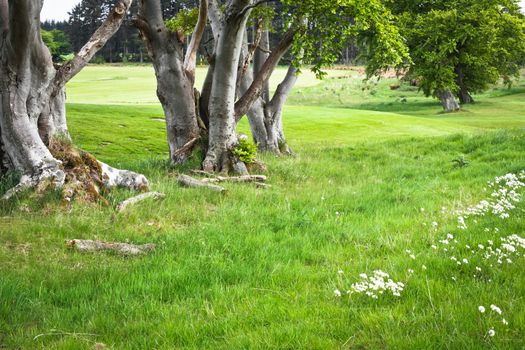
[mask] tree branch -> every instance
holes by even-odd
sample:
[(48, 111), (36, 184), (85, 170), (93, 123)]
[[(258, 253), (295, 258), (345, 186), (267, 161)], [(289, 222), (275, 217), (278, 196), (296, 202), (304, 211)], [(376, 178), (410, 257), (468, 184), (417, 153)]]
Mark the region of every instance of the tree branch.
[(217, 0), (209, 0), (209, 18), (214, 38), (217, 40), (223, 24), (223, 14), (218, 5)]
[(262, 39), (263, 23), (262, 25), (263, 19), (259, 18), (255, 30), (255, 35), (254, 42), (248, 46), (248, 50), (247, 54), (242, 63), (241, 69), (238, 75), (238, 81), (242, 80), (243, 76), (245, 75), (248, 68), (254, 57), (255, 52), (259, 47)]
[(239, 14), (239, 16), (243, 16), (250, 10), (263, 4), (275, 1), (276, 0), (259, 0), (253, 4), (246, 6)]
[(104, 22), (95, 32), (89, 40), (74, 58), (70, 61), (62, 66), (57, 72), (55, 79), (55, 92), (64, 87), (66, 83), (70, 80), (84, 68), (95, 55), (119, 29), (130, 7), (132, 0), (118, 0), (113, 10)]
[(187, 51), (184, 63), (184, 69), (194, 83), (195, 77), (195, 73), (197, 56), (197, 52), (207, 25), (208, 9), (208, 0), (201, 0), (200, 3), (199, 18), (192, 36), (192, 38)]
[(241, 118), (250, 110), (253, 104), (261, 95), (265, 84), (269, 79), (281, 59), (288, 49), (292, 46), (295, 35), (298, 32), (295, 30), (289, 30), (284, 36), (281, 41), (268, 57), (261, 69), (257, 74), (251, 85), (243, 96), (235, 103), (235, 116), (238, 121)]

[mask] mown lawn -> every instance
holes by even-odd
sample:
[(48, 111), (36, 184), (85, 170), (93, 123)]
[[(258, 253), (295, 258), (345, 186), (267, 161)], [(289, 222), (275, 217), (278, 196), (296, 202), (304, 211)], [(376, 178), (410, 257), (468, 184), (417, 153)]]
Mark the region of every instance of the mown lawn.
[[(494, 177), (525, 169), (525, 95), (520, 84), (510, 91), (498, 89), (477, 97), (478, 103), (455, 115), (442, 115), (435, 101), (422, 98), (414, 89), (389, 90), (394, 81), (384, 80), (370, 90), (361, 91), (363, 84), (358, 78), (333, 79), (298, 86), (286, 110), (286, 129), (297, 158), (262, 157), (268, 165), (271, 189), (259, 190), (247, 185), (229, 185), (225, 195), (199, 190), (180, 189), (166, 164), (166, 141), (160, 106), (134, 104), (129, 101), (141, 91), (131, 93), (121, 105), (95, 105), (76, 98), (73, 92), (93, 89), (86, 74), (69, 93), (71, 100), (84, 103), (68, 105), (71, 132), (76, 142), (105, 161), (148, 174), (154, 189), (168, 195), (162, 202), (146, 202), (120, 215), (113, 207), (130, 194), (121, 190), (111, 194), (112, 207), (75, 205), (70, 211), (62, 208), (53, 194), (37, 201), (22, 200), (3, 204), (0, 222), (0, 349), (93, 349), (98, 342), (110, 349), (408, 349), (523, 349), (525, 345), (525, 249), (519, 247), (511, 263), (485, 260), (478, 244), (501, 246), (499, 238), (515, 234), (525, 237), (524, 205), (520, 202), (504, 221), (493, 214), (469, 219), (467, 230), (458, 229), (456, 210), (470, 206), (491, 195), (484, 190)], [(158, 244), (155, 253), (135, 259), (109, 254), (81, 254), (67, 249), (63, 241), (74, 238)], [(377, 268), (390, 274), (392, 279), (406, 284), (400, 297), (384, 294), (378, 300), (347, 292), (362, 272), (371, 275)], [(136, 71), (126, 66), (113, 74), (132, 78)], [(107, 100), (117, 100), (109, 90), (113, 83), (108, 81)], [(491, 303), (502, 309), (502, 316), (490, 309)], [(453, 234), (448, 245), (438, 242)], [(355, 76), (355, 72), (343, 72), (343, 76)], [(239, 130), (248, 131), (245, 121)]]

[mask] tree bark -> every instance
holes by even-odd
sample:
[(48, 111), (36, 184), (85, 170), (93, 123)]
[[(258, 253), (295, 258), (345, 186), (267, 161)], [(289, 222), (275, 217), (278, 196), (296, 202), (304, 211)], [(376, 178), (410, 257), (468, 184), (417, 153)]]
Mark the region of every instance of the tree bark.
[[(62, 137), (70, 139), (66, 121), (65, 96), (64, 85), (86, 65), (89, 60), (107, 41), (119, 27), (132, 0), (119, 0), (108, 18), (87, 45), (93, 44), (90, 50), (83, 50), (70, 62), (57, 70), (53, 65), (51, 54), (42, 40), (40, 30), (40, 14), (42, 7), (42, 1), (24, 0), (0, 0), (0, 15), (2, 32), (0, 38), (0, 127), (3, 164), (7, 164), (7, 169), (21, 174), (20, 182), (16, 187), (6, 193), (4, 198), (8, 198), (20, 191), (31, 187), (49, 185), (56, 187), (62, 187), (66, 178), (60, 162), (51, 154), (48, 145), (51, 138)], [(147, 184), (147, 180), (142, 175), (126, 172), (128, 180), (131, 176), (133, 183)], [(116, 169), (111, 170), (115, 173), (120, 171)]]
[(437, 92), (437, 95), (440, 100), (443, 107), (444, 111), (448, 113), (451, 112), (455, 112), (460, 110), (460, 107), (450, 89), (446, 88)]
[(458, 65), (455, 70), (456, 71), (457, 79), (458, 93), (458, 97), (461, 104), (467, 104), (474, 103), (474, 100), (471, 95), (466, 86), (464, 70), (462, 65)]
[[(294, 154), (287, 144), (284, 132), (282, 115), (284, 106), (289, 95), (297, 80), (297, 71), (291, 64), (286, 76), (277, 89), (274, 95), (270, 96), (268, 79), (263, 85), (260, 91), (260, 95), (253, 103), (250, 110), (247, 113), (253, 139), (261, 152), (270, 152), (276, 154)], [(269, 33), (266, 29), (262, 35), (262, 40), (255, 56), (253, 70), (246, 73), (242, 80), (241, 87), (241, 93), (244, 94), (254, 85), (254, 76), (259, 75), (266, 65), (269, 58), (276, 53), (275, 49), (270, 55), (269, 38)], [(285, 51), (279, 54), (279, 61), (280, 59)], [(248, 49), (246, 44), (244, 50)]]
[(474, 99), (473, 98), (470, 94), (468, 90), (464, 87), (461, 87), (460, 85), (460, 89), (458, 93), (458, 96), (461, 104), (469, 104), (474, 103)]
[(146, 45), (149, 55), (152, 59), (157, 81), (157, 95), (162, 105), (166, 120), (171, 164), (181, 164), (188, 160), (193, 151), (193, 147), (185, 147), (194, 140), (200, 138), (200, 131), (198, 123), (194, 89), (196, 50), (202, 37), (202, 13), (207, 11), (207, 1), (201, 1), (201, 13), (199, 22), (185, 60), (183, 49), (183, 45), (176, 33), (171, 32), (165, 27), (160, 0), (141, 0), (139, 6), (139, 12), (135, 22)]
[(233, 153), (235, 147), (238, 143), (236, 132), (235, 106), (238, 69), (241, 50), (247, 20), (251, 11), (248, 7), (252, 5), (252, 0), (232, 0), (228, 5), (224, 13), (223, 24), (215, 44), (215, 66), (221, 69), (214, 69), (213, 80), (210, 96), (209, 111), (210, 115), (209, 128), (209, 148), (203, 164), (203, 170), (210, 172), (233, 172), (245, 174), (247, 170), (245, 164), (235, 157)]

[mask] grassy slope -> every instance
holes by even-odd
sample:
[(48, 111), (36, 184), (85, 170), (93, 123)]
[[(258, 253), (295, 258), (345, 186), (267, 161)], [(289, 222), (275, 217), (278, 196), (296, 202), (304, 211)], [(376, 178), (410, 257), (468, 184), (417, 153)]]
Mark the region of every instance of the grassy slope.
[[(486, 270), (485, 279), (474, 279), (469, 272), (454, 270), (453, 263), (432, 253), (428, 246), (456, 227), (450, 214), (440, 214), (443, 206), (451, 209), (480, 200), (486, 182), (495, 176), (525, 168), (524, 93), (497, 97), (495, 92), (479, 97), (480, 103), (457, 115), (438, 115), (438, 106), (408, 91), (408, 103), (395, 105), (395, 92), (379, 88), (375, 96), (365, 94), (351, 102), (320, 95), (342, 80), (332, 80), (317, 86), (299, 87), (286, 111), (288, 136), (299, 157), (283, 159), (267, 157), (273, 190), (261, 191), (248, 186), (228, 185), (228, 195), (179, 189), (172, 178), (166, 177), (163, 124), (153, 119), (162, 116), (159, 106), (100, 106), (73, 104), (69, 106), (71, 128), (76, 141), (105, 160), (124, 163), (149, 175), (156, 189), (168, 194), (164, 201), (142, 205), (118, 216), (112, 208), (75, 206), (71, 212), (28, 202), (27, 212), (5, 209), (0, 224), (0, 344), (9, 349), (91, 349), (97, 340), (115, 349), (234, 348), (502, 348), (522, 348), (525, 320), (523, 257), (513, 265)], [(334, 299), (339, 267), (352, 282), (358, 274), (380, 268), (408, 285), (401, 298), (372, 301), (361, 298)], [(79, 238), (158, 243), (157, 253), (133, 260), (104, 254), (84, 255), (64, 250), (64, 239)], [(491, 238), (525, 231), (519, 212), (506, 222), (487, 218), (458, 235), (461, 242), (473, 245)], [(480, 333), (478, 306), (493, 303), (503, 308), (510, 327), (496, 325), (497, 337), (487, 341)], [(462, 154), (472, 163), (461, 170), (452, 166), (451, 160)], [(362, 94), (354, 80), (346, 82), (355, 85), (344, 98)], [(129, 194), (116, 191), (113, 195), (114, 204)], [(404, 249), (412, 249), (418, 257), (415, 262), (408, 257)], [(499, 227), (499, 234), (485, 232), (484, 227)], [(437, 233), (428, 227), (433, 220), (440, 223)], [(411, 278), (406, 274), (409, 267), (417, 271)], [(512, 131), (486, 129), (512, 127)], [(365, 107), (383, 112), (357, 110)], [(52, 336), (53, 329), (65, 333)]]

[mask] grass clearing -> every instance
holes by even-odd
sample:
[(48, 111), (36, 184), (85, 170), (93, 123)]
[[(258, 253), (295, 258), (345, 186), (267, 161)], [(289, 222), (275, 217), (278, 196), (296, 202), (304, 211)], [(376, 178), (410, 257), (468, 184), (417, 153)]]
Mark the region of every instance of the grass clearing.
[[(119, 215), (113, 208), (130, 193), (119, 191), (112, 193), (112, 207), (75, 205), (68, 211), (52, 200), (37, 204), (24, 201), (20, 209), (4, 206), (0, 220), (0, 349), (92, 349), (97, 341), (112, 349), (244, 349), (248, 348), (309, 349), (396, 349), (415, 348), (522, 349), (525, 330), (525, 257), (521, 256), (511, 264), (484, 268), (482, 277), (473, 277), (474, 265), (459, 267), (444, 254), (434, 252), (431, 246), (451, 232), (462, 245), (473, 245), (513, 234), (525, 235), (522, 202), (507, 221), (489, 215), (470, 222), (468, 231), (458, 230), (454, 210), (481, 201), (487, 182), (497, 176), (525, 169), (525, 95), (520, 84), (513, 90), (496, 90), (477, 97), (478, 103), (455, 115), (441, 115), (436, 101), (424, 99), (415, 91), (390, 91), (391, 81), (381, 81), (374, 96), (362, 91), (358, 78), (348, 78), (346, 92), (340, 98), (329, 89), (345, 85), (345, 79), (332, 78), (317, 85), (299, 86), (285, 111), (286, 131), (298, 158), (262, 157), (268, 165), (272, 190), (258, 190), (248, 185), (226, 184), (228, 194), (179, 188), (174, 177), (168, 176), (166, 142), (161, 108), (157, 105), (134, 105), (129, 101), (152, 92), (122, 85), (122, 105), (113, 105), (119, 98), (107, 95), (108, 100), (87, 105), (87, 96), (97, 89), (87, 79), (68, 91), (71, 102), (68, 107), (70, 129), (76, 143), (106, 161), (145, 173), (153, 181), (153, 190), (167, 193), (164, 201), (146, 202)], [(394, 280), (405, 282), (406, 288), (399, 298), (334, 297), (334, 291), (358, 281), (360, 275), (378, 269), (388, 272)], [(158, 244), (157, 252), (140, 258), (124, 258), (110, 254), (82, 254), (66, 250), (64, 240), (76, 238)], [(480, 314), (478, 306), (498, 305), (509, 324), (505, 327), (492, 313)], [(136, 68), (112, 68), (114, 76), (135, 76)], [(469, 166), (457, 167), (452, 161), (463, 155)], [(470, 253), (458, 246), (458, 259)], [(486, 337), (489, 328), (495, 327), (496, 337)], [(402, 92), (409, 102), (395, 102)], [(112, 80), (105, 88), (118, 91)], [(239, 129), (248, 132), (245, 120)], [(415, 253), (415, 261), (405, 250)]]

